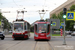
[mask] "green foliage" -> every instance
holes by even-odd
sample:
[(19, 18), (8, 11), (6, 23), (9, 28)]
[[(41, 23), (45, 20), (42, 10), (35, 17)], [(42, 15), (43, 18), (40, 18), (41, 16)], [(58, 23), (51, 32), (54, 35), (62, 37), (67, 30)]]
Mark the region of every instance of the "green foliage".
[[(74, 25), (75, 21), (66, 21), (66, 30), (70, 30), (74, 31), (75, 29), (74, 30)], [(75, 9), (75, 5), (73, 5), (71, 6), (69, 11), (74, 11)]]
[(63, 11), (61, 11), (56, 17), (56, 14), (53, 14), (51, 18), (52, 19), (60, 19), (60, 22), (62, 22), (63, 17), (62, 19), (63, 13)]
[(3, 18), (2, 13), (0, 13), (0, 20)]
[(62, 36), (59, 34), (52, 34), (52, 36)]
[(70, 7), (70, 11), (74, 11), (75, 9), (75, 5), (73, 5)]
[(56, 14), (53, 14), (51, 18), (52, 19), (57, 19), (57, 18)]
[[(75, 31), (74, 27), (73, 29), (75, 21), (66, 21), (65, 19), (66, 25), (66, 30), (68, 30)], [(60, 19), (60, 22), (64, 22), (62, 21), (63, 17), (62, 19), (63, 15), (63, 11), (61, 11), (58, 15), (54, 14), (52, 15), (51, 19)], [(73, 5), (71, 6), (69, 11), (74, 11), (75, 9), (75, 5)]]
[(75, 21), (66, 21), (66, 30), (73, 30), (71, 31), (75, 30), (74, 27), (74, 25)]
[(34, 26), (31, 26), (30, 29), (31, 32), (34, 32)]
[(3, 19), (4, 21), (4, 29), (8, 29), (9, 30), (10, 29), (10, 25), (7, 19), (3, 16), (2, 17), (2, 13), (0, 13), (0, 20)]

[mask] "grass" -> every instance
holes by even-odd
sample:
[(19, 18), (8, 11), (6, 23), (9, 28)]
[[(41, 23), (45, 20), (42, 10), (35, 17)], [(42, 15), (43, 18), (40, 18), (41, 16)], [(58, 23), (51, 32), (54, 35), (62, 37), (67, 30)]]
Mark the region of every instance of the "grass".
[(31, 32), (29, 33), (33, 33), (35, 32)]
[[(52, 34), (52, 36), (62, 36), (59, 34)], [(12, 35), (12, 33), (11, 33), (8, 35)], [(35, 32), (31, 32), (29, 33), (33, 33)]]
[[(52, 34), (52, 36), (62, 36), (59, 34)], [(29, 33), (33, 33), (35, 32), (31, 32)]]
[(52, 34), (52, 36), (62, 36), (59, 34)]
[(8, 34), (11, 35), (12, 35), (12, 33)]

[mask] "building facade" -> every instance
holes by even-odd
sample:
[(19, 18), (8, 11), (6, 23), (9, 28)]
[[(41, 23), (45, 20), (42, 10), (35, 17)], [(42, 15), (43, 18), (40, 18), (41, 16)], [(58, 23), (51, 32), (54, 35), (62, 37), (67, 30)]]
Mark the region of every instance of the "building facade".
[(63, 12), (63, 8), (67, 8), (69, 10), (71, 6), (75, 4), (75, 0), (67, 0), (67, 1), (58, 7), (52, 11), (50, 12), (50, 16), (51, 18), (52, 14), (56, 14), (57, 16), (62, 10)]

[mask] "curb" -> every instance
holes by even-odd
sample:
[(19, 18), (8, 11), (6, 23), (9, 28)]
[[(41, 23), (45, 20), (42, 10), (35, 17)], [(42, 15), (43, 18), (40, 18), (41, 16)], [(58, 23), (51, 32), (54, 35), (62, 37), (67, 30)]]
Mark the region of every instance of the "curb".
[[(63, 37), (51, 37), (54, 38), (65, 38)], [(65, 37), (68, 38), (73, 38), (71, 37)]]
[(4, 37), (7, 38), (13, 38), (11, 37)]
[(5, 35), (5, 38), (12, 38), (12, 35)]

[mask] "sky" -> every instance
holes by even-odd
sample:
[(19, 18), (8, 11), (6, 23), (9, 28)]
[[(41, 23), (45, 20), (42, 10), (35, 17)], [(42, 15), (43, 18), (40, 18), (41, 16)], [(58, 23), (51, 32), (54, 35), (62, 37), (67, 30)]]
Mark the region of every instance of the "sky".
[[(45, 20), (46, 19), (50, 18), (50, 12), (62, 4), (68, 0), (0, 0), (0, 7), (2, 14), (2, 15), (6, 17), (7, 20), (8, 18), (8, 21), (12, 23), (15, 19), (16, 21), (17, 14), (17, 10), (21, 10), (28, 11), (24, 13), (24, 18), (23, 19), (27, 21), (31, 24), (37, 20), (40, 20), (41, 19), (39, 14), (38, 10), (43, 10), (41, 9), (48, 10), (45, 14), (43, 19)], [(10, 13), (4, 13), (7, 12), (10, 11)], [(18, 14), (19, 16), (23, 14)], [(17, 17), (20, 18), (22, 17)], [(24, 10), (24, 8), (25, 8), (25, 9)]]

